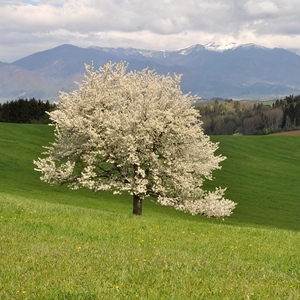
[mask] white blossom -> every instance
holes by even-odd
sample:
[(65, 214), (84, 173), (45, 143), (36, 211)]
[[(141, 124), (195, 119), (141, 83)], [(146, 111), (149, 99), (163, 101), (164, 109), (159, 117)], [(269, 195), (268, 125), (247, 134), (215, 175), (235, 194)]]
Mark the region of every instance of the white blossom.
[(193, 215), (203, 215), (210, 218), (212, 217), (225, 219), (223, 218), (231, 215), (233, 210), (237, 204), (230, 200), (224, 198), (224, 193), (226, 189), (217, 188), (214, 192), (210, 191), (208, 193), (204, 193), (203, 197), (200, 199), (181, 200), (172, 198), (167, 198), (159, 197), (158, 201), (161, 205), (170, 206), (174, 206), (175, 209), (187, 212)]
[(78, 89), (70, 93), (61, 93), (57, 109), (49, 114), (55, 128), (55, 142), (46, 148), (46, 157), (35, 160), (36, 170), (42, 173), (41, 180), (54, 184), (68, 183), (70, 187), (74, 189), (85, 187), (96, 191), (111, 190), (115, 193), (126, 191), (142, 199), (150, 195), (156, 196), (160, 204), (169, 205), (192, 214), (200, 214), (210, 217), (222, 217), (230, 215), (236, 204), (223, 198), (224, 189), (217, 189), (213, 192), (205, 192), (202, 188), (204, 180), (213, 180), (212, 171), (222, 168), (219, 165), (226, 157), (214, 154), (219, 144), (211, 142), (209, 137), (203, 133), (199, 112), (191, 106), (197, 98), (181, 92), (180, 85), (181, 76), (159, 75), (148, 69), (126, 73), (127, 64), (123, 62), (116, 64), (108, 63), (96, 71), (90, 66), (86, 65), (86, 73), (84, 81), (78, 85)]

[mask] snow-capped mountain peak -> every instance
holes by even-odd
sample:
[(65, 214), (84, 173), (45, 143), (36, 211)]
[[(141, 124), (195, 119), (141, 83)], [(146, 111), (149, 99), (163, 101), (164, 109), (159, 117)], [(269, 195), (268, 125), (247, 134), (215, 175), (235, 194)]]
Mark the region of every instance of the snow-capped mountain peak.
[(203, 45), (197, 44), (195, 45), (194, 45), (190, 47), (178, 50), (181, 55), (187, 55), (191, 53), (192, 52), (196, 52), (205, 50), (205, 47)]
[(178, 50), (178, 53), (182, 55), (189, 55), (190, 53), (202, 51), (207, 50), (205, 51), (221, 52), (219, 53), (229, 50), (234, 50), (238, 48), (242, 48), (247, 49), (247, 48), (264, 49), (269, 49), (269, 48), (251, 43), (245, 44), (240, 44), (233, 42), (224, 43), (216, 42), (211, 42), (203, 45), (199, 44), (197, 44), (187, 48), (181, 49)]
[(208, 50), (218, 52), (222, 52), (228, 50), (235, 49), (235, 48), (239, 47), (239, 44), (235, 43), (236, 42), (224, 43), (212, 42), (204, 45), (205, 49)]
[(258, 49), (262, 49), (266, 50), (271, 48), (269, 48), (259, 45), (258, 45), (251, 43), (247, 43), (249, 44), (244, 44), (239, 47), (246, 48), (253, 48)]

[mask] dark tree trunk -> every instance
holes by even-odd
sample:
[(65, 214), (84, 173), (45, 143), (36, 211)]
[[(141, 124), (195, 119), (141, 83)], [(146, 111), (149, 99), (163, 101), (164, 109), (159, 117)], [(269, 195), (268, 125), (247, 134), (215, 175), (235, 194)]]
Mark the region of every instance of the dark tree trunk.
[(143, 199), (137, 195), (133, 195), (133, 214), (138, 215), (142, 215), (142, 201)]

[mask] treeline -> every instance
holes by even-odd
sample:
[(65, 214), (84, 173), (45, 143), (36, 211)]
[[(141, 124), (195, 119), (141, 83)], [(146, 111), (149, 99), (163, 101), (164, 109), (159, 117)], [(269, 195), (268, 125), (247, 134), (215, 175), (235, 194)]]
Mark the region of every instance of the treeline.
[(46, 112), (55, 109), (55, 104), (50, 104), (48, 100), (45, 102), (33, 98), (29, 100), (25, 99), (21, 99), (0, 104), (0, 122), (17, 123), (49, 123), (49, 118)]
[(222, 135), (241, 134), (250, 135), (267, 134), (276, 132), (300, 129), (300, 95), (296, 96), (291, 95), (284, 98), (276, 100), (272, 105), (266, 105), (262, 103), (257, 103), (249, 101), (234, 101), (230, 100), (220, 101), (216, 100), (214, 103), (204, 105), (199, 108), (203, 123), (203, 127), (206, 134), (211, 135)]
[[(250, 135), (267, 134), (276, 132), (300, 129), (300, 95), (296, 96), (291, 95), (282, 99), (278, 99), (271, 105), (249, 101), (216, 100), (211, 104), (206, 104), (198, 108), (202, 117), (203, 124), (203, 128), (206, 134), (211, 135), (224, 135), (241, 134)], [(17, 123), (44, 123), (46, 124), (50, 122), (47, 112), (55, 109), (55, 104), (51, 104), (48, 100), (45, 102), (34, 98), (30, 99), (20, 99), (0, 104), (0, 122)]]

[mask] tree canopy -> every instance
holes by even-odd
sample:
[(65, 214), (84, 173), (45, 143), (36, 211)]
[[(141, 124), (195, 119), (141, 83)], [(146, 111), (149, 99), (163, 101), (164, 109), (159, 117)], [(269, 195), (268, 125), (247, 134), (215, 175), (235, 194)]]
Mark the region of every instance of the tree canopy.
[(108, 63), (95, 72), (93, 66), (87, 65), (84, 81), (78, 85), (78, 89), (70, 93), (62, 93), (56, 110), (48, 113), (55, 127), (55, 141), (47, 149), (46, 156), (35, 161), (37, 171), (42, 173), (41, 179), (52, 184), (60, 184), (67, 183), (72, 190), (84, 187), (97, 191), (111, 190), (115, 193), (129, 192), (133, 197), (133, 214), (142, 214), (142, 200), (148, 196), (154, 196), (160, 204), (173, 206), (177, 209), (210, 217), (222, 217), (230, 215), (236, 204), (223, 197), (225, 189), (218, 188), (214, 191), (208, 192), (202, 189), (204, 180), (213, 180), (212, 171), (221, 168), (219, 164), (226, 157), (213, 154), (218, 147), (218, 143), (213, 143), (203, 131), (199, 112), (191, 106), (197, 97), (182, 93), (180, 86), (181, 75), (158, 75), (154, 71), (146, 69), (140, 71), (126, 72), (128, 64), (123, 62), (116, 64)]
[(31, 98), (30, 100), (26, 99), (20, 99), (13, 101), (8, 102), (1, 104), (0, 102), (0, 122), (17, 123), (49, 123), (49, 119), (46, 111), (54, 110), (55, 105), (49, 103), (49, 101), (44, 102), (40, 100), (36, 100), (35, 98)]
[(223, 135), (240, 134), (251, 135), (275, 133), (275, 132), (295, 130), (300, 129), (300, 95), (295, 96), (291, 95), (281, 99), (273, 100), (272, 104), (268, 101), (241, 101), (229, 99), (222, 100), (217, 98), (214, 102), (205, 104), (199, 107), (199, 109), (203, 123), (204, 133), (211, 135)]

